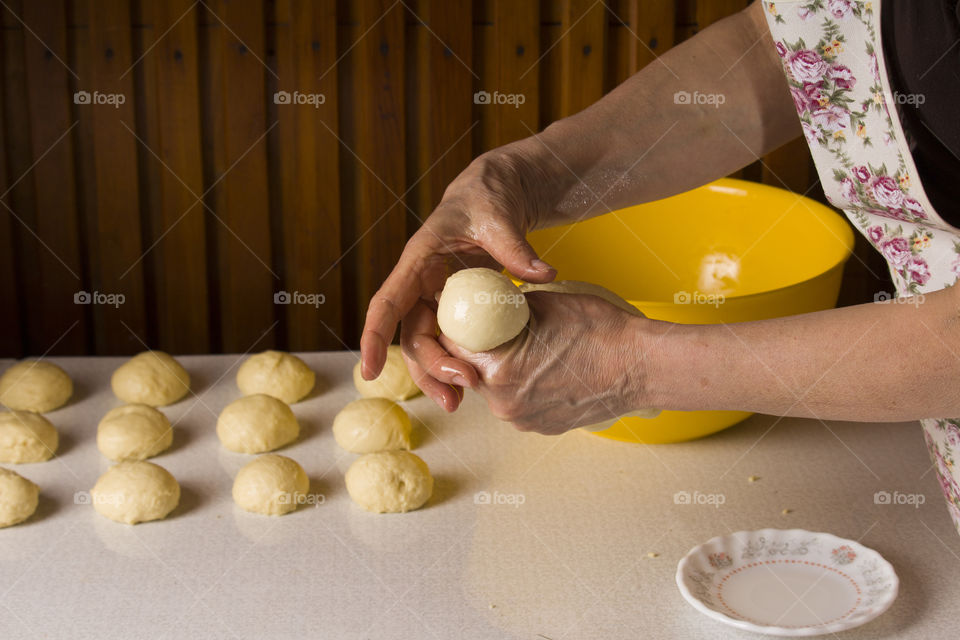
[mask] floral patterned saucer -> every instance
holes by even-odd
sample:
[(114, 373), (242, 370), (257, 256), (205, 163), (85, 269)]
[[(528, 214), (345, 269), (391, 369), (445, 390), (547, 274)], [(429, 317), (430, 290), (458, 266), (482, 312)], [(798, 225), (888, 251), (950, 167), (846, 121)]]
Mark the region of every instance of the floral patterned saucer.
[(743, 531), (713, 539), (692, 549), (679, 563), (676, 580), (683, 597), (699, 611), (721, 622), (745, 630), (780, 636), (808, 636), (833, 633), (859, 626), (875, 618), (888, 609), (897, 596), (899, 581), (893, 567), (874, 550), (830, 534), (798, 530), (765, 529), (756, 531)]

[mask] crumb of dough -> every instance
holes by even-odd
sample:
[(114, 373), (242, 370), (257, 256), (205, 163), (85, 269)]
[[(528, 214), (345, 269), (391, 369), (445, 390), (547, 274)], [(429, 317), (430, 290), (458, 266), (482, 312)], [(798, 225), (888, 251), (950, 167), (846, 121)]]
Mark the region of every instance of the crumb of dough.
[(760, 477), (755, 475), (752, 475), (747, 478), (748, 482), (753, 483), (758, 481), (761, 479)]
[(787, 515), (793, 512), (793, 510), (788, 508), (784, 508), (781, 512), (782, 515)]
[(658, 558), (660, 554), (655, 552), (648, 552), (646, 555), (647, 558), (652, 558), (650, 559)]

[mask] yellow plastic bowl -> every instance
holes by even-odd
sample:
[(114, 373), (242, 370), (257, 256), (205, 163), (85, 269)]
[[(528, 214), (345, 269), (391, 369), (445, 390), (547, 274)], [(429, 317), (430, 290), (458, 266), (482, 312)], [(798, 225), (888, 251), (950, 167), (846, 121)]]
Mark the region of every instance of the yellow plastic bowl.
[[(650, 318), (686, 324), (732, 323), (798, 314), (831, 308), (836, 304), (844, 264), (853, 250), (853, 230), (842, 216), (818, 202), (781, 189), (747, 181), (724, 179), (673, 197), (620, 210), (579, 223), (532, 232), (528, 239), (541, 257), (558, 270), (557, 279), (583, 280), (603, 285), (627, 299)], [(655, 419), (625, 418), (596, 435), (622, 441), (667, 444), (701, 437), (731, 426), (752, 414), (742, 411), (664, 411)]]

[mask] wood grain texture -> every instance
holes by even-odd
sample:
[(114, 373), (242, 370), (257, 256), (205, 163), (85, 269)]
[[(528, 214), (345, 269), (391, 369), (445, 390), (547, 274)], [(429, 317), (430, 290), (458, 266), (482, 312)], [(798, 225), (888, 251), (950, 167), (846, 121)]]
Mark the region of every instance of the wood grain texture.
[(208, 180), (212, 197), (207, 216), (216, 273), (211, 277), (217, 290), (220, 348), (227, 352), (245, 352), (252, 349), (264, 349), (275, 345), (275, 306), (272, 299), (281, 284), (272, 267), (266, 143), (268, 128), (266, 120), (264, 7), (261, 1), (238, 2), (231, 0), (207, 3), (206, 36), (209, 40), (210, 67), (205, 87), (209, 114), (206, 124), (214, 150)]
[(170, 0), (166, 2), (139, 1), (139, 17), (142, 28), (137, 50), (137, 65), (130, 71), (141, 84), (144, 98), (138, 118), (139, 158), (143, 168), (147, 224), (144, 262), (149, 288), (148, 305), (155, 319), (156, 347), (174, 353), (201, 353), (210, 351), (209, 292), (206, 252), (205, 211), (202, 198), (204, 187), (199, 82), (198, 11), (192, 0)]
[[(0, 294), (5, 314), (0, 323), (0, 355), (55, 353), (134, 353), (147, 345), (179, 353), (279, 349), (356, 349), (368, 301), (392, 269), (406, 241), (439, 202), (448, 183), (481, 152), (526, 136), (590, 104), (675, 44), (747, 5), (747, 0), (403, 0), (209, 0), (196, 5), (190, 0), (7, 0), (0, 10), (0, 146), (0, 199), (9, 209), (0, 206)], [(735, 175), (803, 192), (816, 182), (804, 143), (796, 140)], [(76, 291), (124, 294), (121, 308), (72, 304)], [(74, 104), (75, 90), (124, 95), (120, 106)], [(274, 304), (274, 293), (283, 292), (322, 296), (323, 304)], [(277, 104), (277, 92), (324, 95), (323, 103)], [(869, 278), (859, 276), (843, 299), (871, 298)], [(476, 103), (476, 92), (487, 92), (491, 104)]]
[(334, 1), (278, 0), (275, 9), (276, 27), (277, 99), (270, 101), (278, 124), (273, 140), (276, 144), (272, 165), (280, 214), (279, 225), (281, 254), (276, 262), (285, 291), (317, 295), (318, 305), (290, 304), (281, 306), (288, 349), (296, 350), (341, 349), (342, 315), (340, 221), (338, 93), (336, 59), (336, 7)]
[(559, 45), (561, 52), (561, 75), (564, 80), (561, 86), (561, 112), (564, 117), (577, 113), (601, 98), (604, 92), (604, 76), (606, 69), (606, 32), (608, 17), (606, 6), (593, 0), (563, 0), (562, 7), (561, 33)]
[(348, 151), (356, 164), (353, 199), (355, 211), (344, 217), (348, 255), (343, 260), (354, 285), (345, 289), (344, 304), (353, 307), (353, 322), (346, 325), (344, 332), (348, 342), (356, 343), (369, 300), (395, 265), (406, 239), (406, 209), (402, 197), (406, 189), (404, 75), (404, 7), (386, 0), (359, 0), (355, 6), (358, 36), (353, 52), (355, 79), (353, 87), (353, 148)]

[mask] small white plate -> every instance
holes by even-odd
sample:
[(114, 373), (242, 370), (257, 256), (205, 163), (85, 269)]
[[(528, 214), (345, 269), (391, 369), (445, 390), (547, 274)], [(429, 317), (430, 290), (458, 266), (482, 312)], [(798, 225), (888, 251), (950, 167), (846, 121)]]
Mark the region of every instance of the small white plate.
[(889, 608), (897, 596), (899, 581), (893, 567), (875, 551), (857, 543), (828, 534), (798, 530), (765, 529), (756, 531), (743, 531), (713, 539), (692, 549), (679, 563), (676, 580), (683, 597), (699, 611), (716, 620), (744, 630), (778, 636), (809, 636), (839, 632), (861, 625), (877, 617)]

